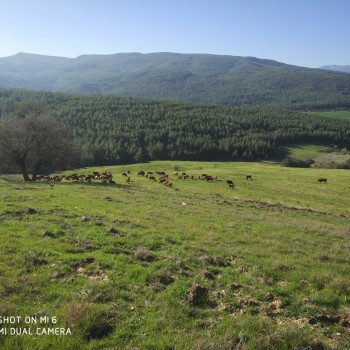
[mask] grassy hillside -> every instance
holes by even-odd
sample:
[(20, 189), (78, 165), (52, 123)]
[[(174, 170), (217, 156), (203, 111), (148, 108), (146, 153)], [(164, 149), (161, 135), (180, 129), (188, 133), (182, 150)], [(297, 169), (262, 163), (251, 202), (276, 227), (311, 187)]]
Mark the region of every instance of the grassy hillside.
[(312, 112), (313, 116), (314, 115), (333, 118), (349, 119), (350, 117), (350, 111), (325, 111), (321, 112)]
[(286, 154), (290, 157), (295, 159), (299, 159), (304, 161), (308, 160), (313, 159), (319, 156), (327, 149), (327, 145), (318, 145), (303, 144), (299, 145), (295, 145), (287, 146), (285, 147), (286, 151)]
[(294, 66), (270, 60), (249, 57), (193, 54), (161, 53), (142, 54), (136, 53), (105, 55), (84, 55), (73, 59), (21, 53), (10, 57), (0, 58), (0, 87), (96, 94), (111, 94), (123, 96), (135, 96), (207, 102), (225, 105), (274, 106), (304, 110), (342, 108), (350, 108), (350, 74)]
[(350, 159), (350, 155), (349, 151), (345, 148), (341, 150), (339, 149), (333, 149), (328, 146), (330, 145), (310, 144), (303, 144), (297, 145), (292, 145), (283, 147), (284, 156), (290, 158), (298, 160), (306, 161), (313, 160), (312, 167), (325, 168), (346, 168), (345, 165), (349, 163)]
[[(349, 349), (350, 310), (348, 300), (350, 292), (349, 275), (349, 180), (347, 170), (296, 169), (263, 163), (152, 162), (151, 163), (109, 167), (117, 184), (85, 183), (23, 183), (14, 176), (1, 177), (0, 227), (2, 242), (0, 246), (1, 315), (57, 317), (56, 327), (70, 328), (73, 336), (0, 336), (1, 349), (46, 349), (135, 349), (263, 349)], [(140, 171), (167, 171), (173, 187), (169, 188), (136, 174)], [(218, 177), (213, 181), (198, 180), (203, 173)], [(173, 174), (185, 172), (191, 177), (182, 181)], [(121, 173), (130, 171), (131, 182), (127, 185)], [(85, 174), (104, 168), (75, 170)], [(228, 178), (236, 184), (234, 190), (226, 185)], [(320, 177), (329, 179), (325, 185), (317, 182)], [(31, 324), (33, 330), (43, 325)], [(252, 180), (246, 180), (246, 175), (252, 175)]]

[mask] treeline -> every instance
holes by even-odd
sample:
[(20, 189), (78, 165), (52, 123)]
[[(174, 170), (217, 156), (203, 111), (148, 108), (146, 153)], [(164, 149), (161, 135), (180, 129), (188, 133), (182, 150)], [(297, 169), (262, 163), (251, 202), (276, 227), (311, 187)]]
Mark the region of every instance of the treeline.
[(280, 147), (286, 144), (299, 143), (313, 143), (320, 142), (345, 147), (350, 147), (350, 122), (345, 120), (313, 116), (292, 111), (272, 108), (225, 107), (220, 106), (126, 97), (82, 95), (36, 92), (20, 90), (0, 89), (0, 106), (2, 116), (14, 104), (23, 99), (34, 99), (46, 104), (49, 113), (65, 126), (82, 147), (84, 164), (92, 165), (139, 162), (154, 160), (255, 160), (272, 158), (279, 154)]

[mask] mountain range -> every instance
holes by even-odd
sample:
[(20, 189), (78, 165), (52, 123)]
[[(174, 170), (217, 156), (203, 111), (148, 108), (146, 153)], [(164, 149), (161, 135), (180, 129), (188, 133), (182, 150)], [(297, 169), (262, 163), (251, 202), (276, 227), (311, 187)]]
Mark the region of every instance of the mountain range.
[(328, 70), (333, 71), (341, 72), (350, 73), (350, 65), (328, 65), (320, 67), (320, 69)]
[(89, 94), (110, 94), (122, 96), (136, 96), (205, 102), (226, 105), (274, 106), (306, 110), (340, 108), (350, 108), (350, 74), (321, 69), (314, 69), (290, 65), (271, 60), (248, 57), (200, 54), (156, 53), (147, 54), (135, 53), (121, 53), (109, 55), (83, 55), (76, 58), (57, 57), (23, 53), (12, 56), (0, 58), (0, 87)]

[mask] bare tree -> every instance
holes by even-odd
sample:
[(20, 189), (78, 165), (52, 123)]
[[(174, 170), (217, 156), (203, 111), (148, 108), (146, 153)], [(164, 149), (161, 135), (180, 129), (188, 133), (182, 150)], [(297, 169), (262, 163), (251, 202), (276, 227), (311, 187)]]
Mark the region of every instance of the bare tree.
[[(68, 136), (66, 131), (52, 117), (48, 116), (43, 107), (40, 103), (27, 101), (21, 103), (8, 115), (0, 119), (0, 161), (4, 164), (9, 164), (18, 166), (22, 173), (25, 181), (35, 181), (41, 168), (49, 166), (54, 167), (66, 167), (70, 164), (76, 162), (79, 157), (79, 152), (78, 148)], [(28, 175), (32, 173), (32, 178)]]

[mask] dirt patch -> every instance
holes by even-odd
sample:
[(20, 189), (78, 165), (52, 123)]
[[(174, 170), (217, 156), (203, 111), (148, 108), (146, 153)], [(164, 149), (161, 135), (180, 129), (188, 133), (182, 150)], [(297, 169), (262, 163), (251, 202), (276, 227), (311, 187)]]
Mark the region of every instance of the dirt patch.
[(198, 260), (201, 264), (205, 265), (209, 265), (221, 267), (227, 267), (232, 265), (236, 263), (237, 261), (237, 259), (236, 258), (231, 256), (227, 257), (222, 257), (211, 255), (203, 255), (199, 257), (198, 256)]
[(79, 276), (82, 276), (86, 277), (90, 280), (100, 281), (109, 279), (105, 271), (99, 263), (93, 258), (88, 257), (80, 261), (74, 263), (74, 267), (76, 272)]
[(24, 258), (24, 266), (28, 269), (38, 266), (45, 265), (49, 264), (48, 263), (47, 255), (40, 252), (30, 251), (29, 251)]
[(259, 201), (235, 199), (229, 200), (217, 200), (218, 205), (230, 205), (240, 207), (248, 207), (262, 209), (270, 211), (277, 211), (281, 212), (284, 211), (288, 211), (300, 213), (309, 213), (327, 216), (342, 217), (349, 218), (350, 216), (345, 214), (341, 214), (329, 213), (315, 210), (307, 208), (300, 208), (291, 206), (287, 206), (282, 204), (270, 203)]
[(124, 233), (117, 229), (113, 227), (108, 230), (108, 234), (114, 237), (123, 237), (124, 235)]
[(192, 284), (189, 288), (187, 292), (186, 299), (188, 303), (192, 306), (203, 307), (215, 307), (218, 305), (215, 301), (210, 298), (208, 288), (196, 284)]
[(152, 262), (156, 260), (157, 260), (157, 258), (147, 247), (143, 246), (139, 246), (136, 250), (134, 254), (135, 259), (139, 261), (146, 262)]
[(52, 232), (47, 230), (45, 231), (41, 234), (42, 237), (57, 238), (58, 238), (65, 235), (65, 232), (63, 231)]

